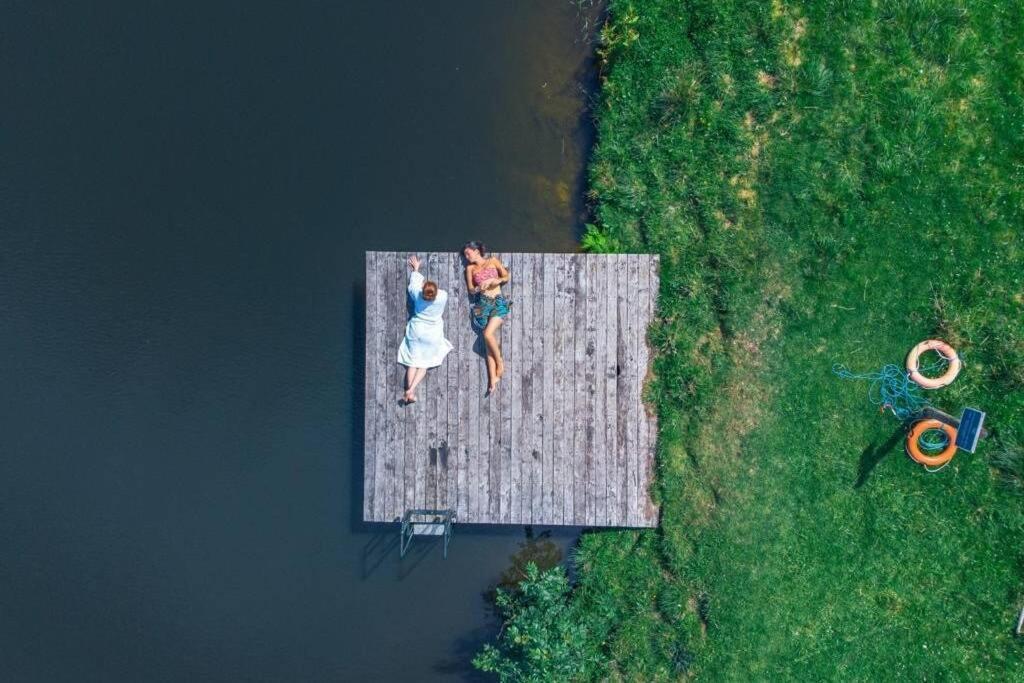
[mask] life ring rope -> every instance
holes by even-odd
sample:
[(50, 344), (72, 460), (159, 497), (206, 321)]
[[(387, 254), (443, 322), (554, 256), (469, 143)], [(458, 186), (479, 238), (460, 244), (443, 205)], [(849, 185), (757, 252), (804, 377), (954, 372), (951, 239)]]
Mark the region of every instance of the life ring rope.
[[(925, 466), (939, 468), (943, 467), (951, 461), (957, 450), (956, 442), (957, 430), (952, 426), (937, 419), (930, 418), (917, 421), (912, 427), (906, 439), (906, 449), (909, 456), (916, 462)], [(947, 446), (939, 453), (934, 455), (926, 454), (920, 447), (920, 437), (929, 430), (940, 430), (944, 432), (947, 438)]]
[[(929, 339), (921, 342), (912, 348), (906, 359), (906, 368), (909, 377), (913, 382), (926, 389), (937, 389), (950, 385), (960, 372), (962, 365), (961, 361), (955, 349), (946, 342), (935, 339)], [(944, 373), (938, 377), (927, 377), (921, 373), (920, 356), (927, 351), (935, 351), (949, 364)]]

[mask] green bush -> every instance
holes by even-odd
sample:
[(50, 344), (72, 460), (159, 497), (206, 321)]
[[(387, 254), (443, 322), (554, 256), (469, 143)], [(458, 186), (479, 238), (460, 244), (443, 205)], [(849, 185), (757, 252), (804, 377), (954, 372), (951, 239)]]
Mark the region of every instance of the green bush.
[(593, 663), (586, 651), (586, 621), (579, 618), (569, 599), (570, 588), (564, 569), (557, 567), (541, 572), (532, 561), (526, 568), (526, 577), (515, 590), (498, 589), (496, 602), (505, 623), (496, 645), (486, 645), (473, 661), (475, 667), (483, 671), (497, 674), (501, 681), (534, 683), (581, 680), (588, 677)]

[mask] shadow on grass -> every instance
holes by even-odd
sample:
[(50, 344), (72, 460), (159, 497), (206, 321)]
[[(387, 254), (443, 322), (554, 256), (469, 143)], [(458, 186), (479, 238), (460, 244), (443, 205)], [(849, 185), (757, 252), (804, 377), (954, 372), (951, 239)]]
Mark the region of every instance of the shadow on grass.
[(866, 482), (870, 474), (876, 466), (894, 447), (898, 442), (904, 438), (906, 432), (902, 425), (880, 445), (873, 444), (868, 446), (862, 453), (859, 461), (858, 470), (858, 476), (854, 486), (855, 490), (861, 488)]

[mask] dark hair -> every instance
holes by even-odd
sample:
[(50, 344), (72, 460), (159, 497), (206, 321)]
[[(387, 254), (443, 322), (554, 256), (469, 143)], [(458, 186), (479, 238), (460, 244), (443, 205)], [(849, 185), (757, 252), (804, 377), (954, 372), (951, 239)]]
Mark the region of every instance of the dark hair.
[(488, 251), (486, 246), (483, 242), (474, 240), (475, 241), (470, 241), (465, 244), (462, 249), (463, 253), (467, 249), (472, 249), (478, 251), (482, 257), (487, 255)]
[(422, 291), (422, 298), (427, 301), (432, 301), (437, 297), (438, 287), (436, 283), (432, 281), (426, 281), (423, 286)]

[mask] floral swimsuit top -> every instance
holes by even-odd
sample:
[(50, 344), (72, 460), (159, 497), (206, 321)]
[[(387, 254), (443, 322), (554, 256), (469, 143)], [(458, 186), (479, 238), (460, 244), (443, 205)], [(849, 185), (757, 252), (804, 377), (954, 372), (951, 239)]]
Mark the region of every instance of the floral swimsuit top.
[(491, 266), (484, 268), (480, 268), (474, 271), (473, 276), (472, 275), (474, 284), (478, 286), (482, 283), (490, 279), (494, 279), (498, 277), (497, 267)]

